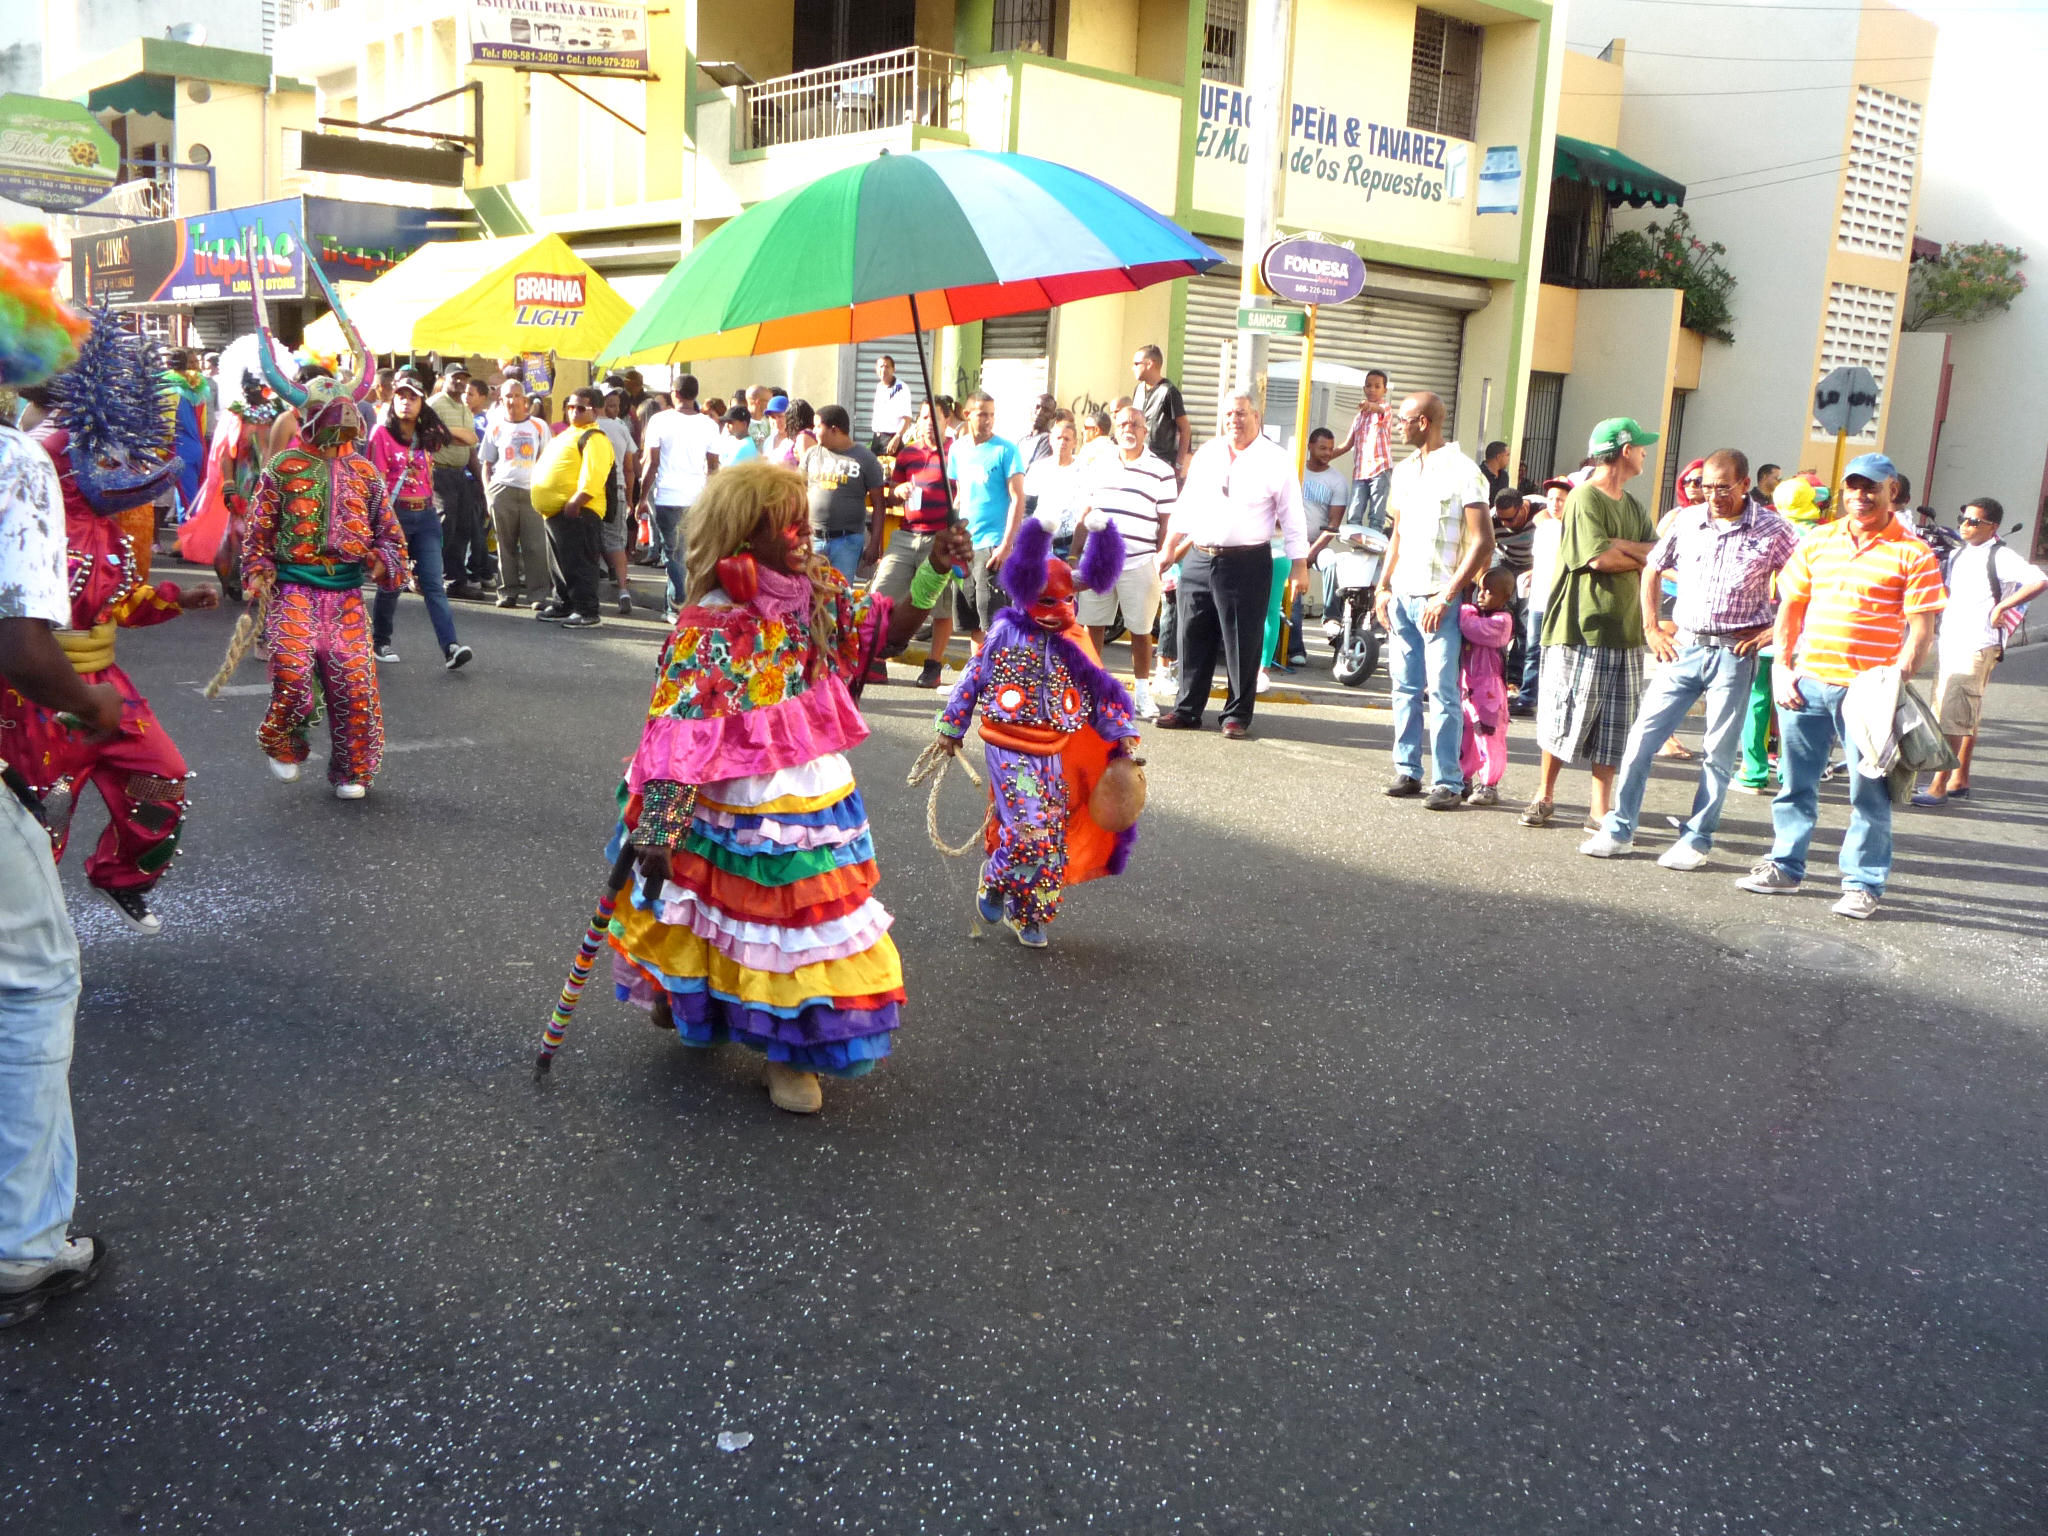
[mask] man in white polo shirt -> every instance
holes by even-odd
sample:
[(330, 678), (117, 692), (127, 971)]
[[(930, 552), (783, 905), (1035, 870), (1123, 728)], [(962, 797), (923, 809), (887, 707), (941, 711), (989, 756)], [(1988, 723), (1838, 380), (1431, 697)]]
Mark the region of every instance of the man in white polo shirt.
[(1221, 729), (1226, 741), (1248, 738), (1274, 571), (1270, 542), (1278, 533), (1295, 581), (1305, 581), (1307, 544), (1301, 495), (1292, 454), (1261, 434), (1261, 414), (1249, 395), (1235, 394), (1225, 402), (1223, 432), (1194, 454), (1159, 563), (1162, 569), (1179, 561), (1178, 642), (1180, 689), (1174, 710), (1160, 714), (1157, 728), (1199, 730), (1220, 650), (1229, 679)]
[(1114, 588), (1106, 592), (1084, 591), (1078, 595), (1077, 616), (1100, 652), (1109, 625), (1121, 607), (1132, 650), (1134, 712), (1141, 721), (1156, 718), (1157, 706), (1149, 685), (1153, 644), (1151, 635), (1161, 600), (1161, 580), (1157, 556), (1165, 541), (1177, 493), (1175, 469), (1148, 449), (1146, 419), (1139, 407), (1127, 403), (1114, 417), (1118, 455), (1099, 469), (1099, 477), (1089, 494), (1089, 506), (1073, 545), (1070, 562), (1078, 570), (1090, 534), (1114, 522), (1123, 536), (1126, 552), (1125, 568)]
[(870, 450), (877, 454), (893, 453), (894, 446), (914, 414), (916, 405), (908, 385), (897, 378), (895, 359), (885, 353), (876, 362), (877, 383), (871, 409)]
[(675, 381), (675, 404), (649, 418), (643, 437), (644, 460), (640, 489), (641, 510), (652, 517), (661, 542), (668, 579), (666, 614), (671, 616), (686, 598), (685, 552), (687, 514), (718, 464), (723, 427), (698, 408), (699, 382), (693, 374), (683, 374)]
[(1459, 611), (1470, 583), (1491, 563), (1494, 546), (1486, 481), (1477, 463), (1444, 436), (1445, 406), (1438, 395), (1422, 391), (1403, 400), (1394, 422), (1401, 441), (1417, 450), (1394, 469), (1387, 498), (1393, 527), (1376, 596), (1377, 615), (1388, 632), (1395, 776), (1384, 793), (1395, 798), (1422, 794), (1424, 697), (1427, 693), (1431, 783), (1424, 805), (1434, 811), (1459, 807), (1465, 780), (1459, 761), (1464, 727), (1459, 676), (1462, 645)]

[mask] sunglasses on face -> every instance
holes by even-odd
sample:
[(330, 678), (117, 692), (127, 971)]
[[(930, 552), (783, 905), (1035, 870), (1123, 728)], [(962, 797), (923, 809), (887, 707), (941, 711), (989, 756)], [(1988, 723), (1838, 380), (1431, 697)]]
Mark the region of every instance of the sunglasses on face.
[(1986, 519), (1973, 516), (1965, 516), (1959, 519), (1959, 526), (1965, 527), (1980, 526), (1995, 526)]

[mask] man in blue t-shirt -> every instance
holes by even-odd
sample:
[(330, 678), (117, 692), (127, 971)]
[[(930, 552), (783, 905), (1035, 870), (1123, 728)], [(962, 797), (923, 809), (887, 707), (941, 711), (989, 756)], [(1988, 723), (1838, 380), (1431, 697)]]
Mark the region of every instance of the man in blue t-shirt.
[(954, 444), (949, 463), (955, 504), (967, 525), (974, 548), (968, 580), (954, 592), (956, 625), (969, 633), (978, 651), (988, 622), (1007, 599), (1000, 586), (999, 573), (1024, 515), (1024, 468), (1015, 445), (993, 434), (995, 402), (985, 391), (970, 396), (963, 411), (972, 439)]

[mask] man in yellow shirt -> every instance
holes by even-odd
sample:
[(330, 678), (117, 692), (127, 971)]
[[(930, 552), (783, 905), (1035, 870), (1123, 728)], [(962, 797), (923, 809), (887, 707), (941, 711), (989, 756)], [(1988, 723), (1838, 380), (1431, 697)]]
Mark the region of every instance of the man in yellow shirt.
[(607, 490), (616, 459), (603, 431), (597, 425), (602, 403), (598, 390), (587, 387), (574, 390), (567, 399), (568, 426), (549, 443), (535, 468), (531, 491), (534, 508), (546, 519), (555, 588), (553, 600), (537, 610), (535, 617), (573, 629), (600, 625), (599, 582), (604, 570), (602, 527), (608, 505)]

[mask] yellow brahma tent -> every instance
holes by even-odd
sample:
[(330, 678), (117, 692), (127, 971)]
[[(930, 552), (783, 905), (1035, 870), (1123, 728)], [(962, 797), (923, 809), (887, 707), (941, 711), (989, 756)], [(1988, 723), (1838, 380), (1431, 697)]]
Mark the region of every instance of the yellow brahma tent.
[[(472, 241), (429, 243), (375, 280), (342, 300), (370, 350), (378, 353), (435, 352), (447, 356), (509, 357), (520, 353), (553, 351), (564, 358), (596, 359), (632, 313), (632, 306), (554, 233)], [(318, 353), (342, 352), (347, 344), (334, 317), (326, 314), (306, 327), (304, 347)]]

